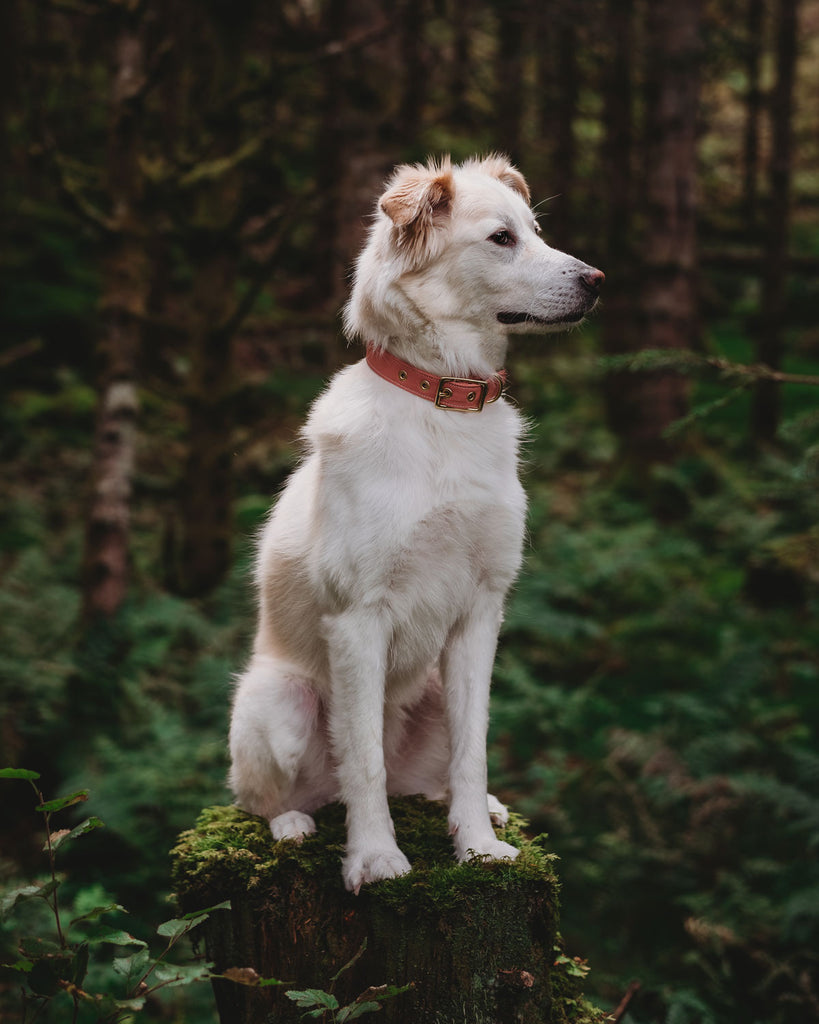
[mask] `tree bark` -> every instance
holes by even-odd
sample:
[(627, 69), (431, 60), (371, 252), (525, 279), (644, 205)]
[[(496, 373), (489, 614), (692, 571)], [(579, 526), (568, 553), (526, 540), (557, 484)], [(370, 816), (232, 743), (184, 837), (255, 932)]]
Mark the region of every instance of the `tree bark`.
[(198, 268), (192, 294), (190, 351), (191, 366), (186, 398), (188, 414), (188, 453), (182, 477), (179, 505), (181, 516), (177, 590), (189, 596), (202, 596), (223, 580), (230, 566), (233, 528), (232, 515), (233, 482), (231, 448), (233, 379), (232, 336), (219, 328), (227, 321), (235, 290), (236, 260), (225, 239), (224, 245), (211, 253)]
[[(318, 833), (300, 844), (272, 842), (266, 822), (232, 808), (213, 808), (203, 814), (196, 829), (182, 835), (173, 856), (175, 889), (183, 911), (189, 912), (230, 899), (232, 910), (216, 912), (205, 925), (207, 954), (217, 972), (250, 967), (262, 976), (288, 980), (287, 989), (330, 989), (343, 1007), (371, 985), (412, 985), (412, 989), (385, 1002), (379, 1017), (385, 1024), (512, 1024), (554, 1024), (568, 1020), (563, 974), (555, 965), (557, 885), (549, 856), (511, 825), (503, 837), (525, 849), (516, 863), (454, 865), (444, 806), (413, 797), (390, 801), (398, 840), (414, 866), (408, 876), (364, 887), (358, 897), (343, 890), (339, 862), (344, 838), (344, 811), (336, 804), (317, 814)], [(216, 980), (214, 986), (222, 1024), (296, 1023), (304, 1012), (287, 999), (282, 988), (243, 986), (227, 980)], [(333, 985), (328, 980), (361, 949), (366, 938), (366, 951)], [(586, 1020), (603, 1020), (592, 1009)]]
[(140, 94), (144, 81), (144, 42), (141, 18), (123, 11), (114, 49), (109, 119), (108, 158), (108, 192), (111, 204), (111, 231), (107, 237), (103, 266), (100, 351), (102, 364), (90, 506), (87, 521), (84, 563), (84, 610), (86, 619), (116, 614), (125, 599), (129, 581), (130, 509), (135, 461), (137, 401), (136, 367), (150, 275), (138, 216), (143, 187), (140, 165)]
[[(780, 0), (777, 22), (777, 78), (771, 99), (772, 145), (769, 172), (769, 192), (766, 221), (765, 254), (756, 350), (756, 360), (776, 370), (781, 367), (783, 352), (783, 324), (786, 305), (787, 257), (790, 220), (793, 135), (793, 98), (797, 48), (798, 0)], [(781, 414), (779, 385), (772, 381), (763, 381), (756, 385), (752, 402), (751, 421), (752, 434), (757, 442), (769, 442), (776, 436)]]
[(577, 29), (571, 13), (561, 9), (558, 14), (560, 20), (555, 40), (558, 51), (553, 52), (558, 74), (558, 87), (554, 126), (553, 172), (552, 191), (557, 194), (549, 226), (551, 235), (550, 244), (563, 251), (571, 251), (573, 243), (573, 229), (572, 201), (576, 190), (575, 179), (576, 148), (575, 139), (575, 122), (579, 89), (577, 61)]
[(461, 131), (473, 125), (474, 119), (469, 97), (469, 87), (471, 75), (471, 12), (475, 9), (471, 0), (451, 0), (451, 20), (453, 35), (453, 52), (450, 68), (449, 88), (450, 96), (450, 105), (449, 122)]
[(762, 108), (762, 93), (760, 83), (762, 48), (762, 33), (764, 10), (764, 0), (748, 0), (744, 54), (747, 78), (747, 87), (745, 101), (745, 121), (743, 143), (743, 203), (745, 216), (751, 228), (755, 223), (758, 205), (759, 134)]
[[(682, 0), (678, 3), (649, 5), (647, 12), (646, 138), (644, 178), (644, 209), (645, 231), (640, 248), (639, 283), (635, 280), (635, 335), (625, 344), (627, 349), (697, 348), (699, 330), (696, 293), (697, 255), (695, 208), (695, 186), (697, 175), (697, 122), (700, 73), (701, 0)], [(641, 373), (622, 378), (623, 392), (619, 400), (615, 428), (628, 455), (645, 464), (670, 458), (674, 452), (664, 435), (667, 427), (688, 410), (688, 384), (681, 375), (673, 373)]]
[[(604, 106), (603, 177), (606, 193), (605, 254), (604, 264), (607, 280), (605, 314), (601, 321), (602, 346), (607, 355), (618, 355), (633, 349), (637, 340), (634, 312), (638, 299), (638, 275), (634, 274), (635, 255), (634, 236), (635, 226), (632, 164), (634, 143), (632, 62), (634, 29), (632, 0), (608, 0), (606, 8), (606, 26), (609, 43), (604, 76)], [(612, 372), (605, 377), (603, 388), (608, 424), (615, 433), (620, 433), (620, 425), (629, 421), (632, 402), (630, 374)]]
[(509, 156), (513, 163), (520, 163), (522, 156), (522, 130), (524, 102), (523, 87), (523, 65), (525, 46), (524, 26), (526, 22), (522, 3), (518, 0), (500, 0), (496, 5), (497, 40), (495, 56), (495, 98), (496, 136), (500, 150)]

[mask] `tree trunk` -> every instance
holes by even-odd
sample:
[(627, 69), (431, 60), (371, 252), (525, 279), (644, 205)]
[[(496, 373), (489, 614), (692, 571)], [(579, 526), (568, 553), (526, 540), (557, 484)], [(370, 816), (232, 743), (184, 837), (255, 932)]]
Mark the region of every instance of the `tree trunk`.
[[(686, 0), (678, 3), (648, 5), (647, 18), (646, 163), (644, 177), (645, 224), (636, 311), (638, 333), (629, 348), (654, 349), (680, 349), (698, 346), (698, 320), (696, 294), (697, 255), (695, 209), (701, 13), (699, 0)], [(642, 463), (668, 459), (674, 452), (664, 435), (668, 426), (688, 411), (688, 385), (682, 376), (671, 373), (630, 374), (619, 404), (619, 421), (614, 425), (627, 452)]]
[(520, 0), (501, 0), (496, 6), (497, 40), (495, 56), (495, 94), (496, 136), (499, 149), (510, 157), (513, 163), (520, 163), (522, 155), (522, 124), (524, 103), (523, 88), (523, 65), (525, 46), (524, 27), (525, 23), (524, 10)]
[[(176, 895), (185, 913), (231, 899), (231, 911), (217, 911), (205, 925), (207, 954), (220, 974), (232, 968), (251, 968), (262, 976), (287, 980), (284, 987), (253, 987), (216, 979), (214, 986), (222, 1024), (295, 1024), (305, 1012), (285, 996), (284, 989), (330, 989), (341, 1006), (349, 1004), (371, 985), (413, 986), (385, 1003), (379, 1018), (386, 1024), (486, 1024), (566, 1022), (567, 1018), (567, 978), (555, 964), (557, 885), (549, 855), (511, 826), (503, 836), (525, 850), (516, 863), (454, 865), (444, 806), (413, 797), (390, 801), (398, 840), (414, 866), (408, 876), (364, 887), (358, 897), (344, 890), (339, 869), (344, 835), (344, 809), (337, 804), (317, 814), (318, 833), (301, 844), (274, 843), (265, 822), (233, 808), (213, 808), (203, 814), (195, 830), (183, 834), (173, 855)], [(333, 983), (329, 980), (358, 953), (366, 939), (366, 948), (360, 958)], [(603, 1019), (584, 1003), (588, 1021)]]
[[(337, 308), (343, 285), (343, 270), (340, 258), (340, 233), (341, 185), (345, 163), (347, 136), (341, 120), (346, 116), (344, 75), (345, 55), (341, 53), (325, 59), (321, 65), (322, 110), (316, 150), (316, 186), (322, 209), (316, 220), (317, 232), (314, 245), (315, 258), (314, 271), (317, 304), (326, 308)], [(348, 12), (348, 0), (329, 0), (324, 17), (323, 32), (327, 45), (340, 41), (344, 35)]]
[[(618, 355), (631, 350), (640, 343), (635, 327), (635, 309), (638, 301), (639, 275), (635, 275), (634, 208), (632, 163), (633, 153), (633, 85), (632, 81), (633, 27), (633, 0), (608, 0), (606, 10), (606, 32), (609, 42), (603, 85), (605, 134), (603, 144), (603, 177), (606, 194), (605, 253), (603, 264), (607, 277), (605, 314), (601, 320), (602, 346), (607, 355)], [(620, 425), (629, 422), (633, 400), (630, 390), (633, 383), (628, 372), (611, 372), (604, 379), (603, 389), (609, 426), (616, 433), (620, 433)]]
[(190, 597), (204, 595), (223, 580), (230, 566), (233, 528), (232, 515), (233, 486), (231, 436), (232, 427), (231, 404), (233, 392), (232, 338), (219, 327), (227, 321), (233, 300), (236, 278), (236, 260), (225, 239), (223, 249), (211, 253), (198, 269), (192, 295), (190, 355), (191, 365), (186, 401), (188, 412), (188, 454), (182, 478), (179, 506), (182, 521), (179, 530), (181, 541), (178, 570), (177, 589)]
[[(787, 255), (789, 226), (793, 137), (792, 120), (797, 41), (798, 0), (781, 0), (778, 11), (777, 34), (777, 78), (771, 101), (772, 141), (769, 175), (769, 190), (761, 299), (756, 352), (757, 361), (775, 369), (781, 368), (783, 352), (783, 330), (786, 308)], [(752, 433), (757, 442), (769, 442), (776, 436), (781, 413), (779, 385), (771, 380), (756, 384), (752, 406)]]
[(139, 160), (139, 95), (144, 79), (144, 43), (140, 18), (124, 12), (115, 45), (110, 107), (108, 151), (108, 189), (111, 202), (111, 229), (103, 262), (103, 287), (100, 348), (102, 363), (99, 409), (97, 423), (91, 500), (87, 523), (84, 564), (84, 609), (86, 618), (115, 615), (126, 597), (129, 575), (130, 504), (135, 461), (137, 400), (136, 371), (149, 277), (149, 273), (140, 225), (139, 208), (143, 186)]
[(400, 18), (400, 36), (401, 66), (403, 70), (402, 96), (398, 119), (399, 127), (399, 136), (404, 139), (414, 140), (418, 138), (422, 124), (428, 89), (425, 53), (425, 28), (428, 18), (425, 0), (403, 0)]
[(474, 124), (474, 119), (469, 96), (469, 90), (471, 74), (471, 14), (475, 8), (471, 0), (452, 0), (450, 16), (453, 34), (453, 55), (450, 64), (450, 76), (449, 80), (450, 102), (449, 122), (462, 132)]
[(554, 123), (553, 173), (551, 189), (556, 195), (552, 218), (549, 223), (550, 243), (562, 251), (571, 251), (573, 246), (573, 228), (572, 203), (576, 188), (575, 173), (576, 167), (575, 124), (579, 87), (577, 68), (577, 29), (572, 15), (565, 11), (559, 11), (560, 24), (556, 34), (557, 51), (551, 50), (557, 66), (558, 80), (557, 102)]
[(745, 217), (752, 228), (756, 221), (758, 200), (758, 177), (760, 120), (762, 109), (762, 93), (760, 85), (764, 0), (748, 0), (744, 53), (747, 78), (747, 88), (745, 102), (745, 120), (743, 146), (743, 202)]

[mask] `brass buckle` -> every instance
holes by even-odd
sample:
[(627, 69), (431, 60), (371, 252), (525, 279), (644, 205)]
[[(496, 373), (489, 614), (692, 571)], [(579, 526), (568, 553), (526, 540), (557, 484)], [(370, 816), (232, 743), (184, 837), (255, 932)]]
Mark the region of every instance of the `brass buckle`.
[[(441, 377), (435, 399), (436, 407), (452, 411), (471, 412), (479, 412), (483, 409), (488, 393), (488, 382), (484, 380), (478, 380), (466, 378)], [(477, 401), (476, 407), (462, 408), (443, 404), (448, 398), (452, 397), (452, 390), (446, 385), (455, 384), (473, 386), (479, 393), (471, 397), (467, 394), (467, 401)]]

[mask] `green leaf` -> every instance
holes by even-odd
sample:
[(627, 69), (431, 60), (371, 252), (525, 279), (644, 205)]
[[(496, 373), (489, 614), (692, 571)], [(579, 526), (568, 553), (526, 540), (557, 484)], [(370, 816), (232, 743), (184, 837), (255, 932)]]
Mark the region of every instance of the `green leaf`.
[(141, 977), (148, 969), (151, 963), (151, 957), (148, 948), (143, 948), (127, 957), (115, 957), (112, 962), (112, 967), (115, 973), (119, 974), (129, 979), (136, 976)]
[(347, 1021), (356, 1019), (364, 1014), (379, 1011), (381, 1007), (380, 1003), (374, 1002), (364, 1002), (360, 1003), (356, 1002), (345, 1007), (340, 1010), (337, 1016), (337, 1021), (342, 1024)]
[(38, 898), (47, 899), (59, 886), (60, 882), (56, 879), (52, 879), (44, 883), (29, 884), (16, 888), (5, 894), (0, 902), (0, 919), (5, 919), (18, 904), (28, 900)]
[(64, 797), (45, 802), (35, 808), (36, 812), (51, 813), (70, 807), (87, 800), (89, 794), (89, 790), (80, 790)]
[[(229, 899), (215, 905), (198, 911), (191, 912), (183, 916), (182, 920), (192, 920), (198, 918), (205, 919), (210, 914), (215, 911), (224, 909), (231, 910), (231, 901)], [(197, 921), (197, 924), (201, 922)]]
[(162, 923), (157, 928), (157, 934), (161, 936), (175, 941), (207, 918), (208, 914), (203, 914), (189, 920), (183, 919), (172, 919)]
[(355, 1001), (342, 1009), (337, 1016), (337, 1021), (341, 1024), (345, 1021), (356, 1019), (366, 1013), (372, 1013), (380, 1009), (383, 1002), (407, 991), (414, 986), (409, 984), (399, 987), (384, 984), (377, 986), (371, 986), (358, 995)]
[(57, 958), (53, 959), (44, 957), (36, 961), (28, 975), (28, 984), (32, 991), (38, 995), (49, 997), (53, 996), (59, 991), (63, 973), (57, 969), (62, 960)]
[(93, 815), (69, 831), (65, 831), (56, 833), (51, 837), (51, 845), (53, 850), (57, 849), (65, 842), (85, 834), (98, 828), (105, 827), (104, 823), (98, 818)]
[(309, 989), (307, 990), (289, 990), (284, 994), (299, 1006), (305, 1008), (318, 1006), (324, 1009), (335, 1010), (340, 1006), (335, 996), (322, 990)]
[(89, 961), (89, 945), (86, 941), (78, 946), (74, 956), (71, 969), (72, 973), (71, 979), (74, 985), (81, 987), (87, 973)]
[(33, 960), (26, 958), (22, 958), (13, 963), (14, 964), (4, 963), (0, 964), (0, 967), (18, 972), (19, 973), (26, 973), (30, 972), (34, 964)]
[(70, 923), (74, 925), (87, 921), (94, 921), (107, 914), (117, 912), (127, 913), (124, 907), (118, 904), (114, 903), (108, 905), (96, 907), (84, 914), (72, 919)]
[(89, 940), (92, 944), (110, 944), (118, 946), (127, 946), (132, 945), (142, 947), (147, 947), (147, 943), (141, 940), (136, 938), (123, 930), (119, 930), (96, 937)]
[(17, 779), (29, 781), (33, 781), (41, 777), (39, 773), (25, 769), (5, 768), (0, 770), (0, 779)]
[(162, 963), (157, 965), (151, 975), (150, 984), (151, 989), (163, 987), (175, 987), (209, 979), (212, 964), (179, 965)]
[(133, 1013), (140, 1011), (144, 1007), (146, 1000), (144, 996), (122, 999), (118, 999), (104, 995), (95, 999), (96, 1020), (100, 1021), (115, 1020), (122, 1020), (121, 1012)]

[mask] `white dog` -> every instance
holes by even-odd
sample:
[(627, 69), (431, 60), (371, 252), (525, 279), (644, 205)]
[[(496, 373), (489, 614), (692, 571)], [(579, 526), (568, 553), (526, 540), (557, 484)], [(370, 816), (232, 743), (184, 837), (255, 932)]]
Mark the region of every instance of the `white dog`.
[(505, 596), (520, 567), (526, 502), (516, 469), (522, 419), (504, 398), (502, 371), (510, 331), (550, 331), (579, 323), (596, 302), (603, 273), (546, 245), (539, 236), (524, 177), (502, 157), (483, 160), (399, 167), (388, 184), (357, 268), (345, 319), (347, 333), (367, 342), (367, 358), (340, 371), (312, 408), (303, 436), (308, 452), (278, 501), (261, 537), (256, 570), (261, 613), (252, 658), (236, 688), (230, 736), (230, 782), (240, 806), (269, 820), (274, 838), (299, 840), (316, 829), (310, 812), (331, 801), (343, 800), (347, 811), (347, 845), (342, 874), (348, 890), (411, 870), (396, 842), (386, 795), (419, 793), (449, 802), (449, 823), (457, 858), (513, 859), (518, 851), (495, 836), (491, 822), (503, 823), (507, 810), (487, 792), (486, 741), (490, 679)]

